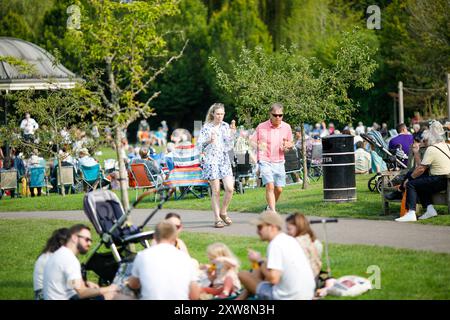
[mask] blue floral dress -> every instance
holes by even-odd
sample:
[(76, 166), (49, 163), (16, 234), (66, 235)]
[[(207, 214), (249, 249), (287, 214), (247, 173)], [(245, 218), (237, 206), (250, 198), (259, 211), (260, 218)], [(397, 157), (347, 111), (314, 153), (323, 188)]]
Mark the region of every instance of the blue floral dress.
[[(233, 176), (230, 159), (228, 152), (233, 149), (233, 137), (231, 133), (229, 125), (223, 121), (217, 128), (212, 121), (211, 123), (206, 123), (202, 128), (198, 140), (198, 145), (200, 150), (204, 155), (202, 163), (203, 175), (202, 174), (203, 179), (209, 180), (222, 179), (228, 176)], [(213, 131), (216, 135), (216, 139), (214, 143), (210, 143), (211, 135)]]

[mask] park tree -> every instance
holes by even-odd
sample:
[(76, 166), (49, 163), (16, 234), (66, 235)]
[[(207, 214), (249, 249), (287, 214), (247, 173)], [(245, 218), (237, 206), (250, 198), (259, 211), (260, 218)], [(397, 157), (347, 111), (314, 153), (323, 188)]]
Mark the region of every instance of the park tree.
[[(272, 41), (267, 27), (260, 18), (258, 4), (258, 0), (224, 0), (219, 11), (213, 12), (209, 21), (208, 40), (210, 48), (210, 55), (215, 56), (226, 72), (230, 72), (230, 60), (237, 58), (242, 47), (253, 48), (259, 46), (268, 52), (272, 52)], [(227, 116), (234, 116), (233, 111), (234, 106), (233, 100), (228, 94), (224, 93), (214, 80), (214, 71), (209, 69), (210, 75), (210, 86), (214, 96), (220, 101), (226, 105), (230, 105), (232, 108), (227, 108)]]
[(390, 78), (392, 84), (391, 91), (396, 91), (398, 81), (403, 81), (405, 86), (416, 90), (405, 89), (405, 111), (420, 110), (422, 114), (431, 117), (445, 116), (445, 79), (446, 73), (450, 72), (450, 45), (449, 34), (450, 26), (448, 16), (450, 4), (447, 0), (426, 1), (418, 0), (410, 0), (406, 1), (394, 0), (386, 8), (383, 12), (383, 22), (380, 37), (382, 59), (385, 64), (384, 76)]
[(209, 25), (209, 40), (211, 48), (211, 54), (217, 58), (222, 65), (227, 69), (229, 60), (236, 58), (238, 56), (242, 46), (249, 48), (260, 46), (269, 52), (272, 51), (272, 44), (270, 35), (266, 26), (259, 16), (258, 1), (254, 0), (237, 0), (233, 1), (226, 1), (222, 6), (220, 11), (213, 13)]
[(174, 15), (178, 13), (178, 0), (158, 0), (136, 1), (124, 3), (108, 0), (85, 0), (73, 2), (79, 7), (79, 15), (80, 21), (65, 32), (65, 40), (68, 46), (80, 60), (81, 75), (87, 82), (87, 88), (96, 94), (102, 104), (90, 108), (91, 116), (97, 120), (100, 126), (109, 126), (112, 130), (119, 166), (121, 201), (126, 210), (129, 206), (127, 176), (123, 154), (125, 155), (121, 141), (124, 131), (128, 125), (140, 117), (147, 118), (155, 113), (151, 103), (160, 95), (159, 91), (151, 92), (151, 86), (170, 64), (181, 57), (187, 44), (187, 40), (175, 55), (169, 56), (165, 39), (158, 29), (158, 25), (163, 17)]
[[(282, 103), (284, 107), (285, 121), (301, 128), (304, 137), (303, 123), (308, 122), (317, 122), (332, 118), (342, 122), (349, 121), (357, 107), (348, 94), (348, 90), (353, 87), (368, 89), (373, 85), (370, 81), (370, 77), (377, 67), (376, 63), (372, 58), (374, 51), (362, 41), (362, 36), (357, 30), (344, 34), (335, 58), (336, 63), (332, 67), (324, 66), (315, 58), (309, 58), (299, 55), (296, 47), (282, 48), (279, 52), (269, 53), (260, 47), (253, 49), (244, 48), (236, 61), (231, 61), (231, 72), (225, 72), (216, 58), (211, 57), (210, 61), (216, 73), (218, 85), (235, 98), (237, 107), (236, 111), (240, 120), (248, 126), (255, 126), (260, 122), (267, 119), (267, 111), (271, 104), (278, 102)], [(302, 138), (303, 163), (306, 163), (306, 156), (305, 147)], [(304, 177), (307, 177), (306, 166), (304, 166)], [(306, 188), (307, 179), (303, 179)]]
[[(182, 0), (180, 4), (180, 14), (163, 19), (159, 25), (161, 30), (172, 30), (167, 37), (168, 49), (174, 56), (185, 41), (190, 40), (182, 58), (171, 64), (163, 75), (155, 82), (154, 90), (161, 91), (161, 95), (154, 102), (154, 110), (160, 118), (169, 120), (169, 126), (173, 128), (190, 125), (196, 120), (199, 114), (203, 114), (211, 101), (210, 79), (211, 75), (208, 69), (208, 62), (209, 48), (207, 38), (208, 31), (207, 20), (207, 9), (201, 0)], [(196, 110), (195, 114), (191, 110)]]
[(0, 0), (0, 28), (1, 36), (10, 36), (33, 42), (39, 41), (40, 35), (40, 31), (43, 24), (43, 18), (47, 11), (52, 7), (56, 0)]

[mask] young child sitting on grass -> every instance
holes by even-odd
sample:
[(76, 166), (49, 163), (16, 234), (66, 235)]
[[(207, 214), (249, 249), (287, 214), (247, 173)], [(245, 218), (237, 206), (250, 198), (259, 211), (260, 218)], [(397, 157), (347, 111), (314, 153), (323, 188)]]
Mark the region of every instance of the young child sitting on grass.
[(237, 259), (228, 247), (222, 243), (214, 243), (207, 247), (207, 252), (210, 264), (202, 266), (210, 282), (210, 285), (202, 288), (202, 293), (209, 294), (221, 298), (227, 298), (232, 294), (237, 292), (242, 288), (238, 277), (239, 263)]

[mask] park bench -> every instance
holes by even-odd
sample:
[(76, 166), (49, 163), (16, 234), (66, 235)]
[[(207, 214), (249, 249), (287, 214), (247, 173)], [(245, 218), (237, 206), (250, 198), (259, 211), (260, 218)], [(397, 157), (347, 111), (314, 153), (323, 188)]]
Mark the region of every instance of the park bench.
[[(390, 215), (390, 208), (389, 206), (391, 202), (397, 203), (401, 203), (401, 200), (390, 200), (385, 198), (385, 194), (393, 191), (398, 190), (390, 185), (390, 179), (399, 172), (391, 171), (387, 171), (382, 173), (380, 179), (382, 179), (381, 186), (381, 194), (380, 192), (381, 197), (383, 213), (385, 215)], [(447, 175), (447, 189), (438, 193), (434, 194), (432, 197), (432, 203), (435, 205), (446, 205), (448, 209), (447, 210), (450, 215), (450, 175)]]

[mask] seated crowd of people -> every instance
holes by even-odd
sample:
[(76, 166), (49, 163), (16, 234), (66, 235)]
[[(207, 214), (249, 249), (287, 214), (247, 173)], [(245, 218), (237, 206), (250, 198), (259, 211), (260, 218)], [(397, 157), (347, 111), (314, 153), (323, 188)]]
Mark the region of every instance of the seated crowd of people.
[(316, 237), (304, 215), (296, 212), (286, 218), (286, 234), (283, 230), (285, 223), (278, 213), (271, 211), (265, 211), (251, 222), (255, 226), (260, 239), (269, 243), (266, 258), (256, 251), (248, 249), (248, 259), (252, 266), (249, 271), (241, 270), (240, 261), (226, 244), (218, 242), (210, 244), (206, 249), (207, 263), (201, 264), (190, 256), (187, 245), (179, 238), (183, 228), (181, 217), (175, 213), (169, 213), (155, 227), (154, 238), (150, 247), (138, 252), (131, 264), (130, 271), (120, 284), (115, 279), (112, 285), (102, 287), (83, 278), (78, 256), (87, 254), (93, 244), (92, 235), (89, 226), (77, 224), (69, 228), (62, 228), (54, 231), (36, 261), (33, 274), (33, 285), (36, 300), (77, 300), (81, 299), (108, 300), (140, 299), (147, 300), (171, 300), (246, 299), (251, 296), (257, 299), (272, 300), (313, 299), (319, 286), (319, 275), (322, 266), (321, 262), (322, 244)]

